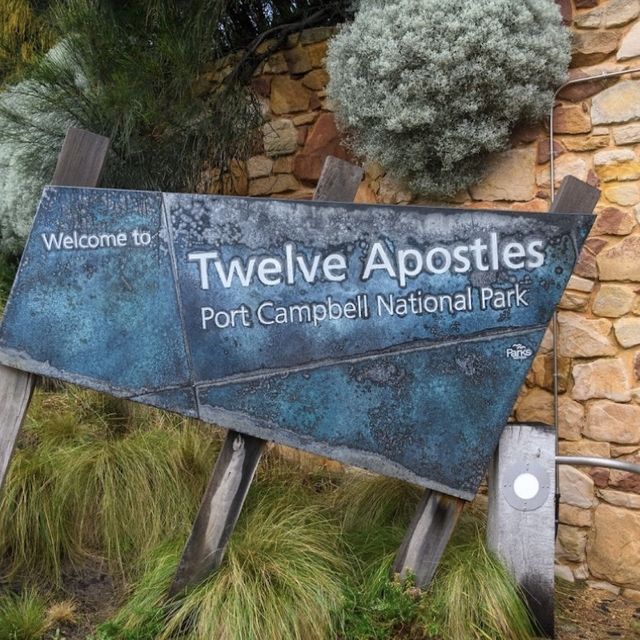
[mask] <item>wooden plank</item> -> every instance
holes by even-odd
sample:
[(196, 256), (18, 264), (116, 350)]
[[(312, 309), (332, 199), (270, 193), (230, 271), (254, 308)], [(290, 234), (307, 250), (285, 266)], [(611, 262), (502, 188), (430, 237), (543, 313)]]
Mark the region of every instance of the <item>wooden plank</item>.
[(21, 371), (0, 365), (0, 491), (1, 491), (11, 460), (20, 428), (28, 407), (34, 386), (34, 376)]
[[(223, 560), (227, 546), (236, 524), (259, 462), (266, 445), (266, 441), (229, 430), (213, 471), (192, 530), (184, 549), (177, 571), (169, 591), (169, 597), (173, 597), (200, 582), (219, 568)], [(326, 160), (314, 194), (314, 200), (325, 199), (331, 201), (352, 201), (362, 180), (363, 169), (329, 155)]]
[[(489, 513), (487, 537), (489, 546), (504, 562), (525, 594), (536, 623), (547, 637), (554, 637), (554, 561), (556, 522), (558, 500), (555, 458), (557, 450), (557, 432), (537, 425), (509, 425), (503, 434), (490, 471), (489, 500)], [(535, 510), (523, 511), (511, 505), (505, 496), (513, 497), (511, 483), (505, 480), (505, 475), (509, 475), (516, 464), (524, 465), (533, 463), (540, 465), (549, 477), (549, 496), (545, 503)], [(572, 176), (566, 176), (549, 210), (554, 213), (592, 213), (598, 201), (601, 191)], [(557, 359), (557, 340), (554, 334), (554, 359)], [(557, 380), (553, 381), (557, 392)]]
[(328, 156), (325, 161), (321, 175), (314, 194), (313, 200), (320, 201), (343, 202), (352, 202), (355, 196), (363, 177), (363, 168), (332, 156)]
[(169, 596), (173, 597), (188, 587), (199, 583), (219, 567), (223, 559), (228, 542), (236, 524), (267, 441), (229, 431), (213, 471), (198, 514), (170, 589)]
[(538, 626), (547, 638), (554, 638), (554, 566), (555, 532), (555, 430), (543, 425), (509, 424), (503, 433), (489, 475), (489, 509), (487, 531), (488, 546), (505, 564), (522, 590)]
[(70, 128), (67, 133), (56, 166), (51, 184), (61, 186), (77, 186), (96, 187), (99, 183), (106, 161), (110, 143), (110, 139), (78, 128)]
[(572, 176), (566, 176), (561, 183), (559, 190), (550, 208), (550, 212), (555, 213), (592, 213), (600, 196), (600, 191), (596, 188)]
[(434, 575), (444, 551), (454, 530), (465, 503), (464, 500), (443, 494), (436, 491), (426, 490), (416, 510), (415, 514), (402, 543), (396, 555), (393, 566), (394, 573), (400, 574), (401, 578), (405, 578), (410, 574), (414, 576), (416, 585), (421, 588), (428, 586)]
[[(109, 145), (109, 139), (83, 130), (72, 128), (67, 133), (57, 163), (52, 184), (63, 186), (97, 186), (105, 163)], [(25, 416), (37, 376), (0, 365), (0, 491), (4, 484), (19, 432)]]

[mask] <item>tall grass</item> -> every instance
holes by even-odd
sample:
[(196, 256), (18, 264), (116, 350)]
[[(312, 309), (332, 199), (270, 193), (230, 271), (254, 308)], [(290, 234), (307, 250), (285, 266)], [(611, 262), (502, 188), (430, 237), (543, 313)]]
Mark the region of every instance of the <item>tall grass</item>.
[[(390, 577), (390, 566), (420, 497), (421, 490), (396, 480), (330, 468), (309, 456), (298, 456), (274, 446), (265, 455), (220, 570), (205, 582), (168, 603), (166, 596), (219, 446), (220, 432), (167, 414), (74, 388), (65, 388), (55, 393), (37, 393), (0, 504), (0, 543), (5, 578), (38, 580), (41, 585), (59, 584), (68, 564), (79, 566), (88, 559), (102, 561), (113, 574), (133, 584), (118, 613), (98, 631), (97, 639), (132, 640), (250, 640), (429, 640), (524, 640), (532, 636), (527, 609), (507, 572), (485, 549), (482, 532), (483, 512), (473, 508), (466, 509), (432, 586), (425, 592)], [(26, 620), (39, 618), (27, 595), (6, 605), (9, 612), (24, 610)]]
[(65, 563), (79, 564), (88, 557), (105, 561), (112, 571), (123, 574), (132, 566), (131, 561), (169, 536), (186, 533), (197, 507), (219, 443), (213, 431), (144, 407), (125, 410), (98, 394), (85, 391), (67, 390), (57, 394), (38, 394), (20, 446), (14, 458), (0, 503), (0, 548), (7, 559), (5, 577), (23, 574), (59, 581)]
[(178, 562), (181, 545), (177, 544), (162, 547), (149, 565), (150, 569), (135, 589), (131, 598), (111, 623), (102, 627), (103, 638), (148, 638), (169, 639), (183, 634), (191, 640), (222, 638), (226, 640), (245, 640), (252, 638), (263, 640), (322, 640), (335, 636), (335, 619), (343, 604), (343, 576), (347, 568), (340, 547), (339, 529), (318, 506), (300, 500), (303, 494), (298, 491), (288, 494), (277, 487), (260, 487), (248, 505), (231, 540), (225, 561), (218, 573), (173, 603), (166, 603), (166, 593)]
[(426, 628), (435, 629), (446, 638), (472, 640), (528, 640), (535, 634), (528, 609), (513, 579), (504, 567), (487, 549), (483, 538), (478, 530), (475, 536), (450, 546), (433, 586), (425, 598), (425, 608), (421, 615)]

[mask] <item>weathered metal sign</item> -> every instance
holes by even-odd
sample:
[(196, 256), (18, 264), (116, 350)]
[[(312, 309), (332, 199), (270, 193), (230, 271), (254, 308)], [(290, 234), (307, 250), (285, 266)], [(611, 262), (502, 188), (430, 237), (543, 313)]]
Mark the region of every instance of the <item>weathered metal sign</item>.
[(107, 190), (50, 187), (44, 193), (0, 330), (0, 363), (73, 382), (327, 456), (467, 499), (474, 495), (592, 222), (592, 216), (539, 214), (297, 202)]

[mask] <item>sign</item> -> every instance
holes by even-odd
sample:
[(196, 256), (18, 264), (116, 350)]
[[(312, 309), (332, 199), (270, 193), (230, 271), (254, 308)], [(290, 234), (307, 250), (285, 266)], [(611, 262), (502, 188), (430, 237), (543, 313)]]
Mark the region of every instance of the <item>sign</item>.
[(0, 330), (0, 363), (76, 383), (302, 449), (468, 499), (473, 497), (592, 222), (592, 216), (518, 213), (301, 202), (94, 189), (49, 187), (45, 189)]

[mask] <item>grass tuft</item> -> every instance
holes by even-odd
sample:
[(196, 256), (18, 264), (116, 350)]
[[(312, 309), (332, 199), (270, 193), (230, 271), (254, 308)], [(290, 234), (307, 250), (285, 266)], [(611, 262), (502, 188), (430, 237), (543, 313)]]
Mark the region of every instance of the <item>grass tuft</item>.
[(244, 640), (251, 637), (266, 640), (324, 640), (335, 636), (334, 621), (343, 604), (343, 576), (346, 569), (339, 546), (339, 528), (327, 518), (320, 507), (294, 501), (280, 491), (262, 487), (250, 502), (233, 536), (223, 565), (217, 574), (170, 605), (164, 605), (164, 597), (176, 568), (182, 546), (164, 547), (160, 549), (149, 570), (137, 587), (129, 601), (110, 624), (103, 627), (104, 638), (148, 638), (168, 639), (184, 634), (192, 640), (206, 640), (223, 637), (227, 640)]
[(529, 611), (513, 579), (505, 568), (488, 550), (482, 536), (478, 531), (474, 537), (467, 538), (464, 542), (450, 545), (431, 589), (424, 598), (425, 607), (421, 615), (427, 630), (440, 633), (445, 638), (472, 640), (529, 640), (534, 634)]
[(34, 591), (25, 591), (20, 594), (10, 594), (0, 597), (0, 640), (40, 640), (47, 629), (46, 612), (46, 606), (42, 598)]
[(65, 563), (79, 564), (88, 557), (105, 560), (113, 571), (125, 576), (132, 567), (132, 561), (168, 537), (187, 533), (198, 505), (220, 441), (213, 431), (141, 406), (121, 412), (118, 404), (109, 403), (110, 412), (105, 411), (106, 402), (97, 393), (68, 391), (55, 394), (39, 394), (22, 443), (15, 455), (0, 504), (0, 549), (8, 560), (4, 568), (5, 578), (25, 574), (59, 582)]

